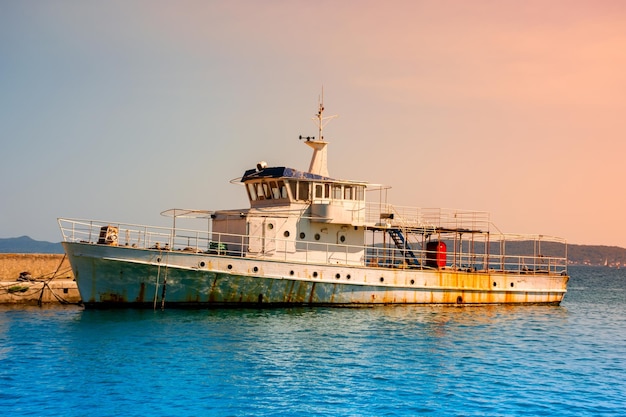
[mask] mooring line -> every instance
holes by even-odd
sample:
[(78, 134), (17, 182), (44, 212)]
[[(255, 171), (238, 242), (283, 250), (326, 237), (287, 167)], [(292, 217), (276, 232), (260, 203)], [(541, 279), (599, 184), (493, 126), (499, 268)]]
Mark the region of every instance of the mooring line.
[(156, 310), (157, 299), (158, 295), (158, 291), (160, 272), (160, 266), (161, 254), (162, 254), (160, 251), (158, 259), (158, 265), (156, 281), (155, 286), (155, 293), (153, 303), (153, 309)]
[(51, 282), (57, 275), (63, 263), (67, 256), (64, 252), (64, 255), (59, 264), (57, 268), (50, 278), (47, 280), (41, 279), (43, 284), (41, 290), (38, 301), (38, 306), (41, 307), (42, 305), (42, 300), (45, 289), (48, 288), (51, 293), (57, 300), (61, 304), (76, 304), (80, 306), (81, 302), (76, 303), (72, 303), (66, 300), (62, 297), (56, 294), (53, 289), (49, 286), (49, 282)]
[(162, 293), (161, 305), (161, 309), (163, 312), (165, 305), (166, 292), (167, 284), (167, 274), (168, 270), (169, 252), (166, 255), (165, 269)]

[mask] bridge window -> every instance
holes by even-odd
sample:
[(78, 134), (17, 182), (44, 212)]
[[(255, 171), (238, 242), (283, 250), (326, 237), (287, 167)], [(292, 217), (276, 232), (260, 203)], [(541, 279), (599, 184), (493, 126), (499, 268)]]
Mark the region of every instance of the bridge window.
[[(286, 182), (282, 180), (274, 181), (261, 181), (247, 184), (247, 190), (250, 201), (269, 199), (285, 199), (289, 198)], [(293, 184), (292, 190), (295, 196), (295, 184)]]
[(286, 199), (288, 196), (287, 188), (284, 181), (280, 180), (278, 181), (278, 185), (280, 192), (280, 198)]
[(266, 199), (270, 199), (272, 198), (269, 187), (267, 183), (264, 182), (263, 181), (262, 186), (263, 193)]
[(280, 190), (276, 181), (271, 181), (270, 184), (272, 198), (277, 199), (279, 199), (281, 194)]
[(288, 183), (291, 193), (291, 196), (293, 200), (296, 200), (297, 198), (297, 181), (293, 181), (291, 179)]
[(250, 183), (248, 183), (247, 186), (249, 197), (250, 201), (254, 201), (257, 199), (256, 188), (256, 184)]
[(306, 201), (310, 199), (309, 194), (309, 182), (303, 181), (299, 181), (298, 186), (298, 195), (297, 199)]
[(315, 198), (323, 198), (323, 184), (315, 184)]
[(257, 197), (260, 200), (264, 200), (265, 198), (265, 194), (263, 188), (263, 186), (261, 182), (259, 182), (255, 184)]
[(320, 198), (329, 199), (331, 195), (331, 185), (327, 183), (321, 184), (317, 184), (317, 182), (314, 186), (315, 192), (315, 198)]
[(355, 194), (355, 200), (362, 201), (365, 199), (365, 192), (364, 194), (365, 187), (361, 186), (357, 186), (354, 188)]
[(333, 193), (332, 199), (338, 200), (342, 199), (342, 189), (341, 185), (333, 185), (332, 189)]
[(352, 190), (353, 190), (352, 186), (345, 186), (344, 189), (344, 199), (347, 200), (351, 200), (353, 199)]

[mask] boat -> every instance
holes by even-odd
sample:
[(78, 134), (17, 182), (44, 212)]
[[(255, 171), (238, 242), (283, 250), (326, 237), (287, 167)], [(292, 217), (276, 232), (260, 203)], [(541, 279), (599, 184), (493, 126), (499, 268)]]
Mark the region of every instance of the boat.
[(366, 306), (400, 304), (447, 304), (458, 305), (509, 304), (560, 304), (567, 290), (567, 244), (564, 239), (542, 235), (504, 234), (492, 223), (488, 212), (435, 208), (400, 207), (387, 202), (390, 187), (363, 181), (337, 179), (328, 175), (328, 145), (322, 129), (333, 116), (324, 116), (323, 96), (315, 117), (318, 136), (299, 137), (313, 151), (308, 171), (259, 162), (232, 183), (242, 186), (250, 207), (234, 210), (170, 209), (160, 213), (172, 218), (170, 226), (157, 226), (94, 220), (58, 218), (64, 245), (85, 308), (135, 307), (142, 308), (251, 306)]

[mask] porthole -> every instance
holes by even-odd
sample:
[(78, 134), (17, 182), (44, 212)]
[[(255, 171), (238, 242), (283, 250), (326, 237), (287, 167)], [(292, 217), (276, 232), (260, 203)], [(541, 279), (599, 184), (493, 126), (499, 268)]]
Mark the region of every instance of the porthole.
[(351, 277), (351, 276), (349, 273), (347, 276), (346, 274), (346, 279), (348, 279), (348, 281)]
[(294, 276), (292, 275), (294, 275), (294, 271), (292, 269), (290, 272), (290, 275)]
[(156, 262), (161, 262), (161, 258), (159, 256), (157, 259), (156, 257)]
[(227, 267), (230, 271), (233, 267), (230, 263)]
[(412, 285), (416, 282), (412, 279), (410, 281), (411, 286)]
[(457, 304), (462, 304), (463, 302), (463, 300), (462, 296), (458, 296), (457, 299)]
[(283, 233), (284, 237), (288, 237), (290, 236), (290, 232), (288, 231), (286, 231)]
[(257, 266), (256, 265), (253, 269), (254, 272), (258, 272), (258, 270), (259, 270)]
[(510, 284), (511, 287), (514, 287), (514, 283), (512, 281)]
[(321, 237), (320, 234), (315, 234), (314, 237), (315, 240), (318, 241), (319, 241)]
[(271, 223), (270, 223), (267, 225), (268, 229), (272, 230), (274, 227), (275, 226)]
[(206, 265), (204, 261), (202, 261), (199, 263), (200, 267), (205, 267), (205, 265)]
[(313, 277), (317, 277), (318, 275), (318, 273), (317, 272), (313, 272)]
[(384, 277), (380, 277), (380, 282), (384, 282)]
[(493, 282), (493, 286), (496, 287), (497, 285), (497, 283), (495, 282)]
[(336, 279), (340, 279), (340, 275), (338, 272), (336, 275)]
[(304, 232), (301, 232), (299, 235), (300, 239), (304, 239), (305, 237), (306, 236)]
[(341, 243), (344, 243), (346, 239), (347, 238), (343, 235), (341, 235), (339, 239)]

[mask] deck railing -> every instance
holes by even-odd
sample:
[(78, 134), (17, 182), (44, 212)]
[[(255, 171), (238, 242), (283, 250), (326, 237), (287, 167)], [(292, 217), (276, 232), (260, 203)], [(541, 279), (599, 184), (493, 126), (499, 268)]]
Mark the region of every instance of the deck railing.
[(398, 225), (409, 228), (454, 229), (464, 229), (476, 231), (489, 232), (491, 223), (488, 212), (462, 210), (442, 208), (419, 208), (377, 203), (367, 203), (366, 208), (366, 221), (370, 224), (375, 224)]
[[(409, 248), (398, 248), (390, 242), (373, 242), (360, 246), (327, 243), (264, 238), (260, 251), (254, 253), (249, 250), (249, 236), (213, 232), (209, 230), (199, 230), (86, 220), (58, 219), (64, 241), (117, 246), (130, 248), (177, 251), (235, 257), (250, 257), (274, 260), (356, 266), (361, 265), (385, 268), (410, 268), (433, 269), (432, 263), (441, 253), (427, 250), (425, 245), (413, 242)], [(484, 241), (456, 240), (443, 240), (447, 247), (444, 255), (445, 265), (441, 269), (472, 271), (500, 271), (530, 274), (561, 274), (567, 272), (567, 246), (565, 240), (539, 235), (531, 236), (521, 235), (487, 234)], [(409, 250), (412, 256), (406, 256)]]

